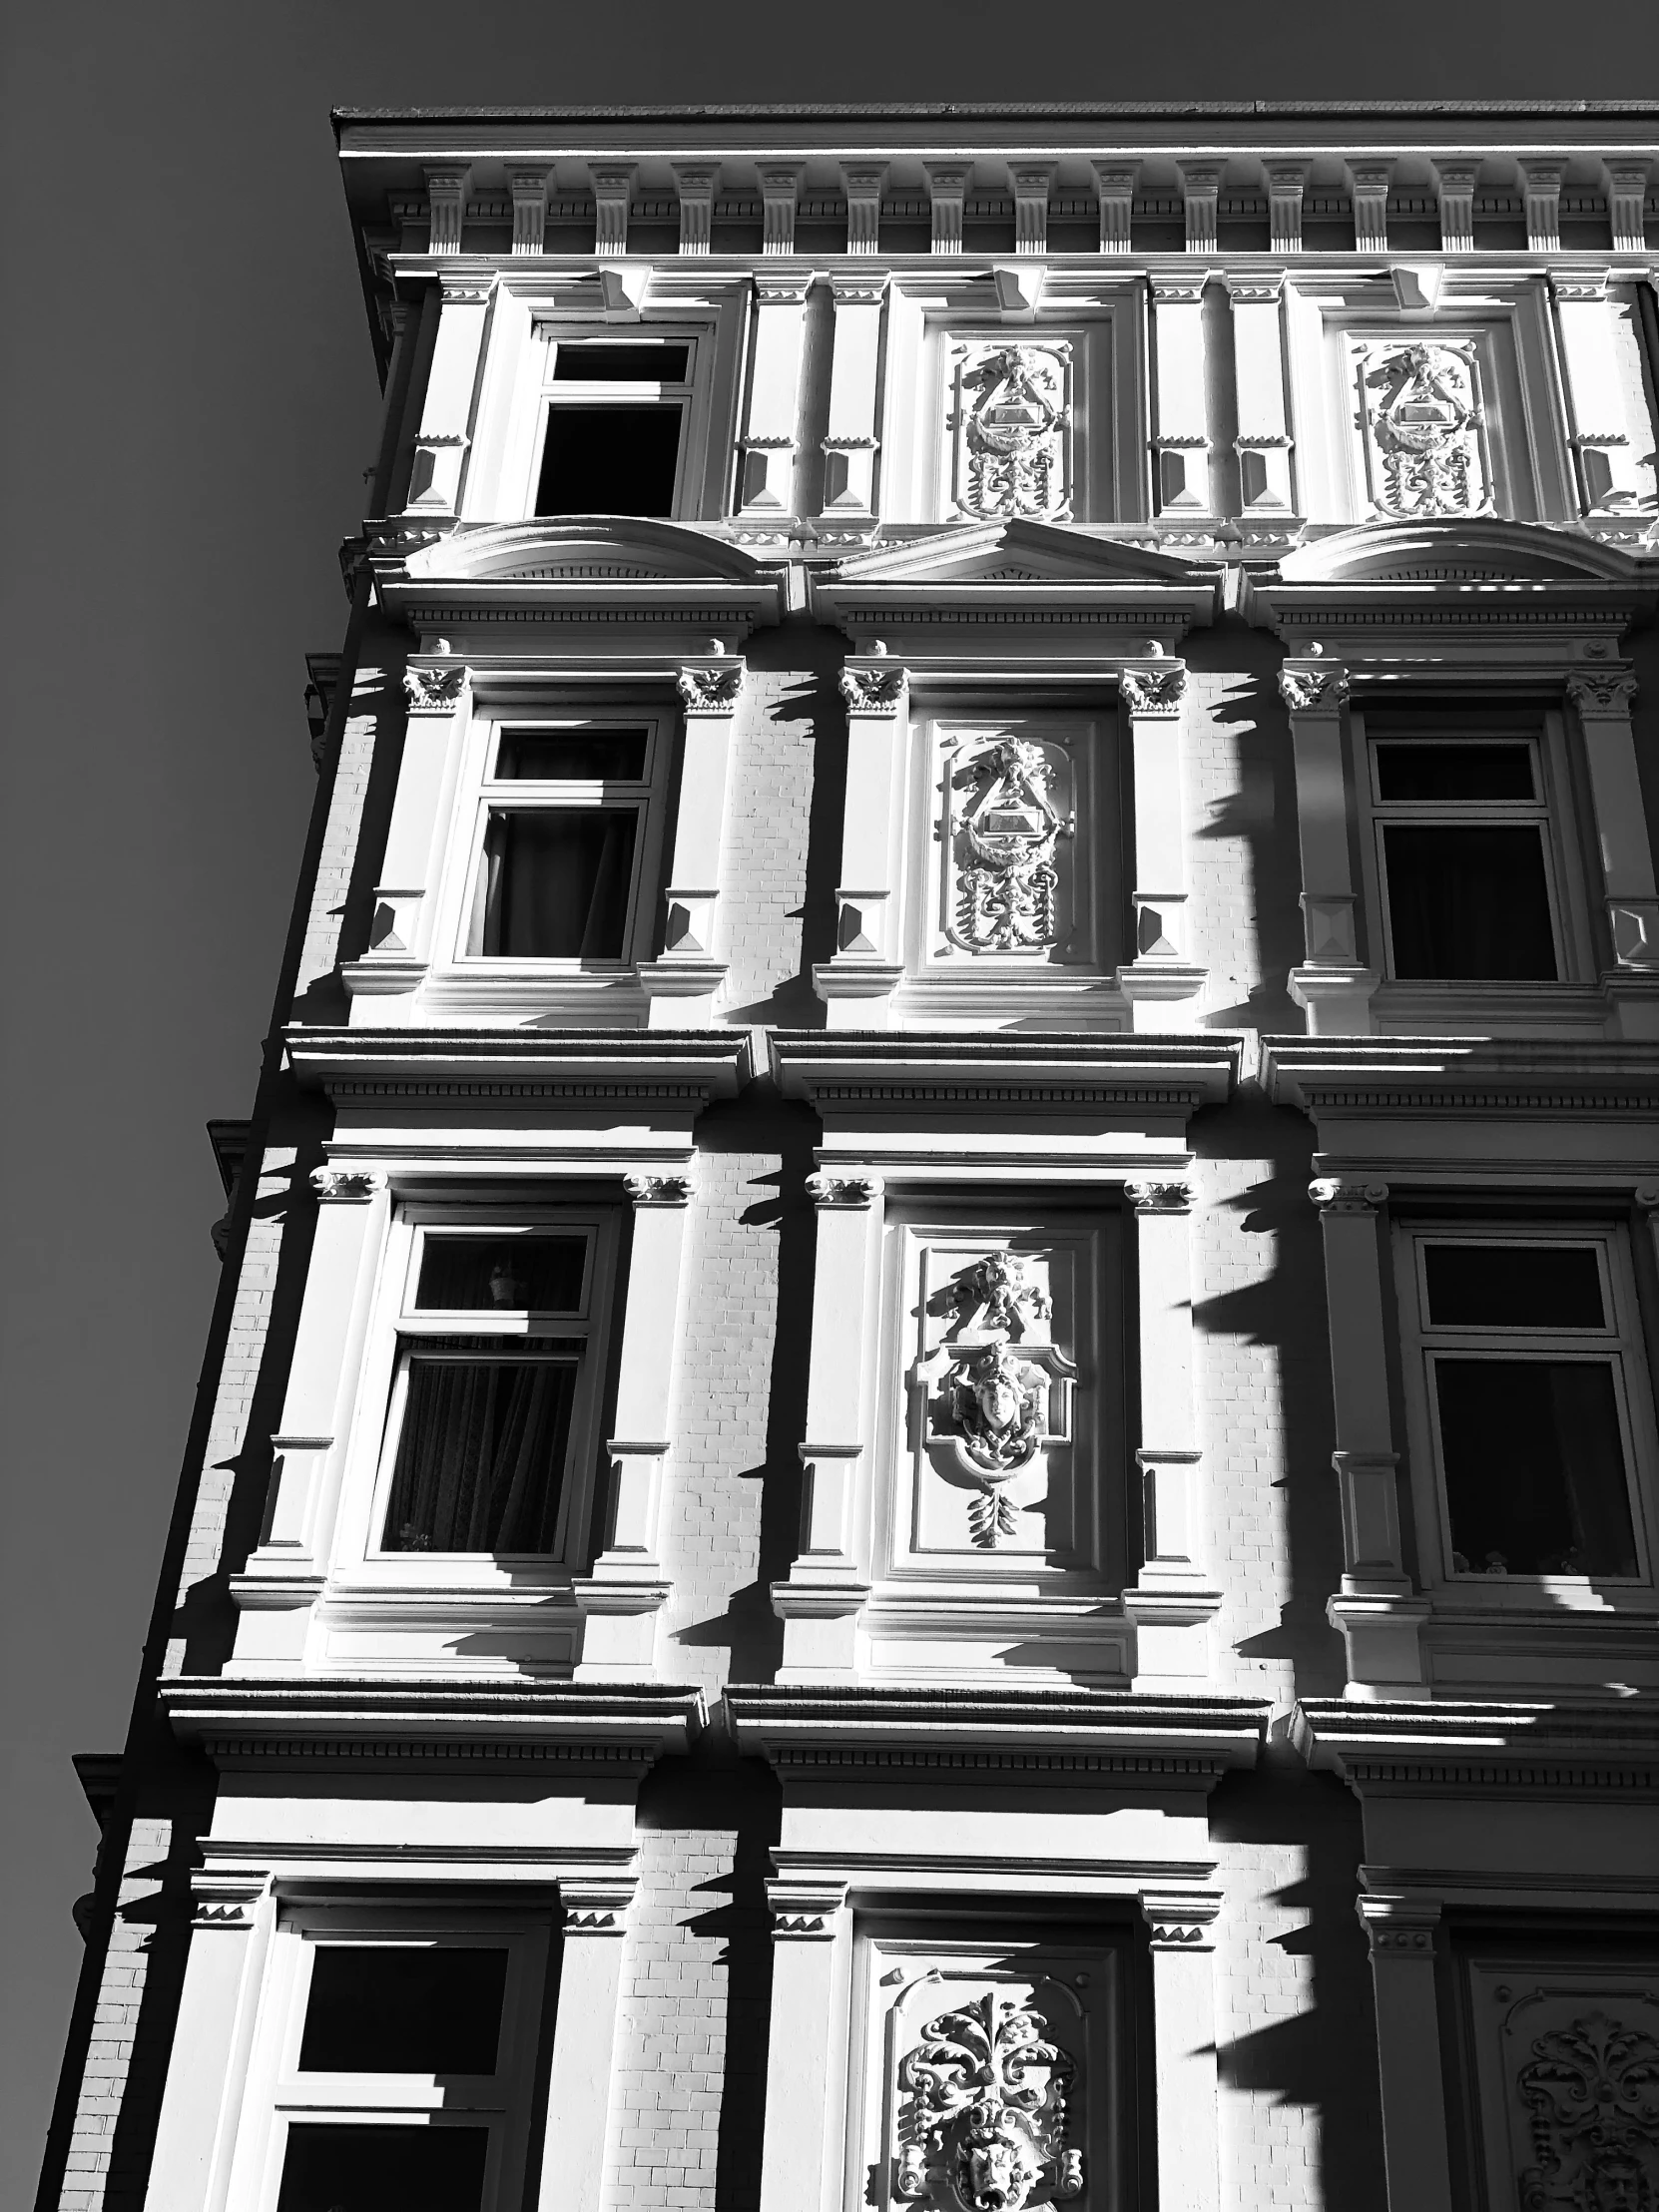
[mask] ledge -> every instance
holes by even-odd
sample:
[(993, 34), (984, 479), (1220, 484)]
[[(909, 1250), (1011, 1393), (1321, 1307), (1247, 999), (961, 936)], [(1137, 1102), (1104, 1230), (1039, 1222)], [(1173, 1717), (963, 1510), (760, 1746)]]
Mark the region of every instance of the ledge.
[(538, 1764), (640, 1777), (662, 1756), (684, 1753), (702, 1732), (708, 1718), (702, 1692), (692, 1687), (592, 1688), (578, 1685), (376, 1684), (330, 1679), (255, 1683), (214, 1679), (183, 1679), (162, 1686), (159, 1701), (178, 1739), (200, 1745), (221, 1772), (279, 1767), (378, 1767), (441, 1764)]
[(1572, 1039), (1399, 1038), (1268, 1036), (1262, 1039), (1261, 1081), (1274, 1104), (1294, 1107), (1317, 1117), (1324, 1109), (1410, 1108), (1434, 1112), (1526, 1110), (1635, 1113), (1659, 1112), (1659, 1042), (1611, 1043)]
[(759, 1686), (726, 1692), (723, 1709), (741, 1752), (764, 1756), (778, 1769), (872, 1768), (955, 1768), (989, 1779), (1014, 1769), (1034, 1779), (1046, 1773), (1063, 1782), (1082, 1771), (1116, 1776), (1173, 1774), (1212, 1781), (1228, 1769), (1255, 1765), (1271, 1709), (1264, 1700), (1239, 1697), (1162, 1697), (1076, 1690), (989, 1692), (887, 1690), (871, 1687), (802, 1691)]
[(976, 1106), (996, 1111), (1042, 1104), (1089, 1114), (1104, 1105), (1127, 1104), (1190, 1112), (1228, 1100), (1237, 1077), (1242, 1041), (1226, 1031), (1141, 1040), (1092, 1032), (974, 1036), (963, 1032), (780, 1032), (769, 1039), (773, 1070), (785, 1095), (808, 1100), (829, 1118), (851, 1119), (847, 1111), (875, 1102), (889, 1108), (943, 1094), (964, 1124), (972, 1122)]
[(731, 1098), (752, 1073), (748, 1036), (741, 1030), (678, 1032), (669, 1031), (492, 1029), (312, 1028), (294, 1026), (283, 1032), (289, 1061), (299, 1081), (336, 1099), (369, 1096), (537, 1097), (587, 1106), (607, 1100), (657, 1100), (699, 1110), (715, 1099)]
[(1659, 1791), (1659, 1699), (1549, 1702), (1389, 1701), (1373, 1705), (1338, 1700), (1302, 1701), (1293, 1715), (1292, 1742), (1311, 1768), (1336, 1773), (1360, 1794), (1422, 1789), (1515, 1788), (1558, 1790), (1569, 1795), (1605, 1791), (1631, 1800)]

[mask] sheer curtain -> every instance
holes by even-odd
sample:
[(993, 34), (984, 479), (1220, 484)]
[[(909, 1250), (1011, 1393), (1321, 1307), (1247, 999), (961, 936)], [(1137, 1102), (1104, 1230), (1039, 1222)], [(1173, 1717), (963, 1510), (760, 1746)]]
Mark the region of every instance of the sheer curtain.
[(553, 1548), (576, 1376), (574, 1361), (472, 1362), (410, 1358), (407, 1396), (382, 1544), (389, 1551), (549, 1553)]

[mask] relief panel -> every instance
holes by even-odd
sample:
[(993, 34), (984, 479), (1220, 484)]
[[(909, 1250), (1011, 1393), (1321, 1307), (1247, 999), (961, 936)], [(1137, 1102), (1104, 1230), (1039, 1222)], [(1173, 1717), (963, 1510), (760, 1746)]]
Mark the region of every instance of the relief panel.
[(860, 2207), (917, 2206), (925, 2212), (1041, 2212), (1044, 2207), (1081, 2202), (1106, 2206), (1116, 2197), (1116, 1958), (1097, 1944), (1037, 1941), (943, 1948), (934, 1940), (879, 1937), (862, 1946), (863, 2112), (848, 2176), (847, 2202)]
[(1427, 341), (1354, 337), (1350, 342), (1357, 422), (1361, 430), (1367, 495), (1376, 514), (1394, 520), (1471, 517), (1492, 512), (1478, 343), (1472, 338)]
[(1649, 2212), (1659, 2201), (1659, 1959), (1642, 1966), (1543, 1966), (1481, 1960), (1468, 1968), (1480, 2109), (1479, 2140), (1486, 2201), (1492, 2212)]
[(963, 338), (950, 344), (952, 464), (950, 488), (957, 516), (994, 521), (1016, 516), (1049, 521), (1072, 519), (1072, 345), (1067, 339), (1023, 342)]

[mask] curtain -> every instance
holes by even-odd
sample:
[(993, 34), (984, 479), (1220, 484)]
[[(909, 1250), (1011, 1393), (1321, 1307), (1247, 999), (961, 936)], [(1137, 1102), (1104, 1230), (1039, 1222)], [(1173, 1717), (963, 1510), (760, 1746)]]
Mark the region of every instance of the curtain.
[(1557, 975), (1540, 833), (1529, 827), (1438, 827), (1394, 824), (1383, 829), (1393, 972), (1401, 979), (1494, 980), (1555, 980)]
[(389, 1551), (549, 1553), (553, 1548), (576, 1374), (574, 1361), (468, 1362), (410, 1357), (407, 1396), (382, 1544)]
[(1507, 1361), (1439, 1358), (1434, 1363), (1445, 1483), (1453, 1546), (1469, 1570), (1531, 1574), (1564, 1572), (1625, 1576), (1636, 1572), (1635, 1550), (1612, 1368), (1606, 1361)]
[(635, 811), (586, 809), (506, 812), (491, 817), (485, 851), (481, 943), (475, 948), (487, 955), (526, 958), (616, 959), (624, 956), (637, 818)]

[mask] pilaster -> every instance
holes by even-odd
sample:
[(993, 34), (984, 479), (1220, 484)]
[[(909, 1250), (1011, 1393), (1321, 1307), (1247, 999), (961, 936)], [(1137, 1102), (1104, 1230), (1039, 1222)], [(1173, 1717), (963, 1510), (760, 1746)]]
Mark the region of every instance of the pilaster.
[(840, 872), (837, 888), (836, 948), (831, 960), (814, 967), (815, 990), (828, 1003), (830, 1028), (889, 1026), (891, 995), (902, 974), (899, 847), (902, 814), (902, 771), (909, 741), (907, 680), (904, 667), (879, 657), (846, 661), (839, 680), (847, 718), (847, 765)]
[[(743, 473), (739, 491), (738, 523), (761, 520), (771, 525), (797, 514), (797, 438), (807, 299), (814, 279), (812, 271), (800, 267), (756, 271), (756, 316), (748, 418), (743, 437)], [(792, 238), (794, 201), (792, 196), (790, 230)]]
[(1303, 519), (1297, 514), (1292, 469), (1292, 442), (1287, 411), (1283, 317), (1283, 276), (1272, 272), (1263, 277), (1228, 276), (1225, 280), (1232, 308), (1239, 426), (1236, 441), (1241, 477), (1242, 525), (1246, 546), (1257, 551), (1288, 549), (1294, 544)]
[(1450, 2212), (1451, 2198), (1435, 1968), (1436, 1937), (1441, 1907), (1433, 1900), (1361, 1894), (1356, 1905), (1370, 1946), (1377, 2019), (1386, 2185), (1390, 2212)]
[(760, 2212), (824, 2212), (827, 2175), (835, 2169), (839, 2145), (831, 2120), (832, 2098), (840, 2087), (831, 2041), (840, 2034), (841, 1992), (851, 1932), (846, 1883), (788, 1876), (766, 1885), (773, 1918), (774, 1957)]
[[(1659, 1010), (1650, 999), (1649, 984), (1659, 968), (1659, 903), (1631, 716), (1636, 680), (1624, 665), (1607, 665), (1568, 677), (1567, 694), (1582, 733), (1602, 875), (1603, 908), (1615, 966), (1603, 983), (1618, 1004), (1623, 1035), (1659, 1035)], [(1639, 989), (1626, 987), (1640, 978)]]
[(1203, 296), (1211, 272), (1150, 279), (1155, 365), (1154, 493), (1159, 524), (1184, 532), (1196, 523), (1213, 524), (1217, 511), (1212, 472), (1206, 386), (1206, 353), (1203, 324)]
[(469, 447), (475, 389), (494, 280), (491, 276), (471, 276), (445, 272), (440, 277), (439, 321), (415, 447), (406, 504), (407, 510), (425, 517), (450, 518), (458, 514), (465, 459)]
[(722, 953), (722, 867), (735, 722), (745, 683), (745, 662), (732, 656), (716, 656), (681, 667), (677, 682), (682, 711), (682, 752), (678, 807), (674, 823), (662, 954), (640, 966), (640, 981), (649, 998), (649, 1024), (653, 1027), (708, 1026), (727, 970)]
[(231, 1875), (198, 1871), (192, 1879), (189, 1944), (145, 2200), (147, 2212), (215, 2212), (225, 2201), (262, 1980), (276, 1915), (268, 1869), (253, 1869)]
[(615, 2077), (615, 2054), (629, 1912), (637, 1883), (632, 1875), (564, 1880), (559, 1887), (563, 1910), (558, 1999), (549, 2080), (545, 2147), (535, 2202), (538, 2212), (601, 2212)]
[(1191, 961), (1188, 932), (1182, 739), (1188, 673), (1184, 663), (1163, 658), (1121, 669), (1118, 693), (1129, 723), (1134, 777), (1134, 882), (1135, 948), (1132, 960), (1117, 967), (1118, 984), (1131, 1002), (1136, 1030), (1191, 1026), (1208, 972)]
[(1357, 943), (1357, 906), (1350, 847), (1350, 816), (1343, 739), (1343, 712), (1349, 697), (1349, 674), (1340, 663), (1311, 658), (1284, 664), (1278, 683), (1289, 714), (1295, 767), (1305, 942), (1305, 963), (1289, 971), (1290, 996), (1307, 1012), (1310, 1035), (1372, 1033), (1371, 1003), (1381, 972), (1361, 964)]
[(1147, 1930), (1152, 1964), (1159, 2212), (1215, 2212), (1220, 2203), (1219, 2123), (1216, 2060), (1217, 2030), (1214, 1984), (1215, 1929), (1223, 1903), (1219, 1891), (1142, 1891), (1139, 1908)]
[(1392, 1440), (1382, 1275), (1382, 1251), (1379, 1217), (1389, 1196), (1386, 1184), (1322, 1178), (1310, 1184), (1310, 1196), (1320, 1213), (1324, 1244), (1336, 1431), (1332, 1463), (1338, 1478), (1344, 1545), (1342, 1589), (1328, 1603), (1328, 1617), (1346, 1641), (1350, 1697), (1373, 1700), (1419, 1693), (1424, 1678), (1419, 1640), (1427, 1602), (1413, 1595), (1403, 1564), (1397, 1499), (1398, 1459)]
[(456, 769), (458, 729), (466, 714), (469, 673), (466, 665), (435, 658), (412, 663), (404, 670), (405, 735), (396, 791), (381, 863), (382, 880), (376, 884), (368, 947), (343, 973), (351, 996), (398, 994), (417, 988), (430, 962), (431, 896), (441, 862), (440, 832)]
[(834, 323), (828, 433), (822, 442), (826, 459), (824, 521), (859, 539), (875, 524), (874, 488), (877, 451), (878, 368), (883, 310), (888, 280), (886, 271), (873, 269), (852, 276), (837, 274), (830, 278)]
[[(1618, 309), (1609, 292), (1610, 271), (1552, 273), (1550, 280), (1567, 394), (1571, 443), (1577, 457), (1581, 511), (1589, 518), (1651, 512), (1656, 497), (1649, 426), (1638, 422), (1634, 438), (1626, 396), (1627, 378), (1620, 375)], [(1640, 369), (1631, 369), (1636, 389), (1640, 390)]]

